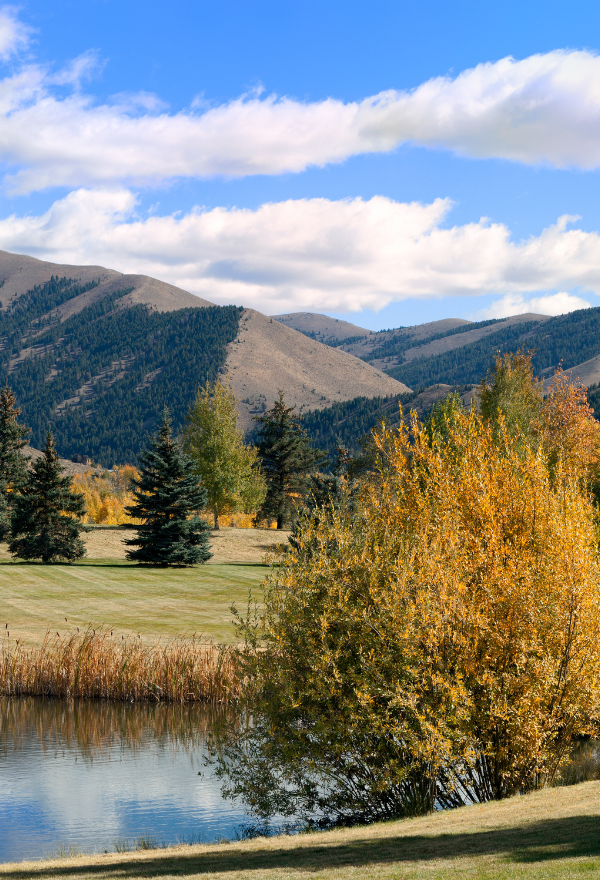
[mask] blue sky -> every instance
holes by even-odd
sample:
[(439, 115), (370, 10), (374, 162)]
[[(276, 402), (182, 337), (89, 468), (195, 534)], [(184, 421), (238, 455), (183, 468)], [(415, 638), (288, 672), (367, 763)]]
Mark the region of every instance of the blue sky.
[(236, 302), (268, 312), (321, 311), (376, 329), (453, 316), (481, 318), (532, 310), (554, 313), (600, 303), (600, 6), (590, 3), (286, 2), (139, 2), (131, 0), (47, 0), (3, 7), (0, 13), (0, 172), (1, 176), (0, 247), (58, 262), (92, 263), (158, 276), (216, 302)]

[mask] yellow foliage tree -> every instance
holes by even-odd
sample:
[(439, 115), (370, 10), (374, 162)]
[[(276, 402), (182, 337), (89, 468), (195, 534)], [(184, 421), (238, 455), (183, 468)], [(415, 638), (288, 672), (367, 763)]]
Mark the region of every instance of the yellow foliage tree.
[(245, 443), (242, 431), (238, 427), (237, 400), (227, 378), (223, 383), (219, 378), (212, 384), (207, 380), (206, 385), (198, 391), (196, 398), (187, 415), (184, 430), (184, 448), (192, 459), (197, 473), (207, 494), (207, 505), (213, 516), (214, 528), (218, 529), (220, 516), (240, 512), (254, 512), (261, 505), (266, 493), (265, 481), (259, 466), (256, 448)]
[(412, 424), (374, 434), (380, 471), (342, 506), (319, 511), (300, 528), (293, 547), (279, 561), (267, 583), (263, 616), (241, 622), (247, 641), (239, 661), (248, 681), (246, 728), (235, 731), (221, 751), (219, 771), (225, 780), (224, 793), (242, 798), (261, 819), (277, 812), (309, 820), (317, 813), (331, 823), (368, 821), (430, 810), (437, 801), (444, 806), (505, 797), (551, 779), (569, 752), (575, 735), (595, 731), (600, 707), (600, 572), (593, 509), (568, 461), (557, 460), (552, 479), (544, 444), (527, 445), (520, 433), (508, 431), (502, 417), (490, 424), (474, 410), (465, 414), (457, 404), (447, 416), (444, 430), (427, 430), (413, 413)]
[(84, 496), (86, 508), (86, 514), (84, 521), (89, 523), (109, 525), (118, 525), (136, 522), (126, 511), (126, 507), (134, 503), (134, 497), (130, 487), (132, 479), (138, 476), (137, 469), (129, 464), (100, 474), (89, 471), (83, 474), (77, 474), (73, 479), (73, 488)]

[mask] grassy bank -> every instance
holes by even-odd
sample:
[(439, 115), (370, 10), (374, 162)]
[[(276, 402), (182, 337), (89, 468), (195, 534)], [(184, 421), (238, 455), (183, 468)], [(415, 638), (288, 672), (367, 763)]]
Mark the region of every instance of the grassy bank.
[(143, 640), (150, 641), (196, 633), (219, 642), (232, 642), (235, 636), (230, 609), (232, 602), (244, 609), (250, 588), (257, 593), (267, 570), (260, 564), (216, 564), (187, 569), (154, 569), (138, 567), (121, 560), (87, 560), (73, 565), (52, 565), (0, 562), (0, 628), (9, 633), (13, 645), (17, 639), (29, 646), (41, 645), (48, 630), (62, 637), (79, 629), (109, 627), (118, 637), (139, 634)]
[(595, 782), (561, 789), (550, 789), (504, 802), (460, 809), (417, 819), (297, 837), (281, 837), (214, 846), (193, 846), (132, 853), (85, 856), (53, 861), (0, 865), (0, 876), (20, 880), (27, 878), (72, 878), (106, 880), (115, 878), (180, 877), (209, 877), (221, 880), (279, 880), (308, 877), (323, 879), (356, 878), (363, 880), (444, 880), (493, 878), (497, 880), (563, 880), (600, 874), (600, 783)]

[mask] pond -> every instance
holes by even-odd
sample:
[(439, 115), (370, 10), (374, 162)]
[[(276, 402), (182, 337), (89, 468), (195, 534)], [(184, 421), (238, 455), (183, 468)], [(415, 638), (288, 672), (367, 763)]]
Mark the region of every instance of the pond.
[(220, 783), (204, 765), (207, 734), (214, 722), (214, 715), (204, 707), (45, 700), (34, 698), (0, 698), (0, 862), (42, 857), (58, 852), (63, 846), (85, 851), (112, 851), (124, 845), (134, 849), (142, 838), (160, 844), (233, 838), (246, 819), (242, 808), (220, 798)]

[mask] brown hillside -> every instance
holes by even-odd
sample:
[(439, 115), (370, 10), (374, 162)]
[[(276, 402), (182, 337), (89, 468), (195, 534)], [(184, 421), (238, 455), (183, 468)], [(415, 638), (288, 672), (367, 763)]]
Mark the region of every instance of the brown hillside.
[[(402, 358), (373, 359), (370, 363), (381, 369), (388, 369), (401, 363), (406, 363), (419, 358), (427, 358), (468, 345), (502, 330), (512, 325), (526, 323), (532, 321), (541, 321), (548, 320), (548, 316), (527, 313), (506, 319), (482, 328), (477, 328), (427, 342), (426, 339), (423, 343), (405, 351)], [(435, 332), (445, 332), (441, 328)], [(454, 329), (450, 327), (446, 329)]]
[[(80, 463), (73, 462), (69, 459), (60, 458), (59, 461), (64, 470), (64, 474), (71, 477), (77, 474), (83, 474), (93, 469), (92, 466)], [(22, 451), (24, 455), (34, 461), (42, 456), (43, 452), (27, 444)]]
[[(336, 401), (363, 395), (368, 397), (401, 393), (407, 389), (404, 385), (350, 355), (309, 339), (301, 333), (253, 310), (245, 310), (241, 323), (239, 336), (230, 347), (227, 365), (236, 394), (247, 401), (241, 405), (242, 424), (247, 428), (252, 426), (251, 413), (270, 406), (279, 389), (283, 389), (290, 404), (309, 409), (325, 407)], [(211, 303), (177, 287), (144, 275), (128, 275), (98, 266), (61, 265), (0, 251), (0, 298), (3, 308), (36, 285), (49, 281), (52, 276), (73, 278), (82, 283), (100, 279), (99, 286), (68, 301), (54, 311), (54, 316), (62, 321), (113, 292), (133, 287), (133, 291), (120, 303), (121, 308), (141, 304), (163, 312), (189, 307), (207, 307)], [(34, 348), (25, 348), (14, 363), (36, 355)], [(87, 400), (94, 394), (84, 384), (79, 393)], [(128, 370), (128, 363), (120, 360), (114, 370)], [(78, 397), (63, 404), (78, 405)], [(363, 330), (347, 324), (353, 332)], [(336, 325), (345, 323), (326, 318)]]
[[(365, 357), (370, 355), (379, 347), (395, 340), (400, 341), (409, 338), (419, 345), (424, 341), (437, 334), (447, 332), (461, 326), (471, 323), (463, 319), (454, 319), (450, 318), (407, 327), (403, 327), (391, 330), (374, 333), (358, 341), (341, 346), (347, 352), (359, 357)], [(388, 367), (393, 364), (385, 361)]]
[(317, 313), (301, 312), (271, 316), (276, 320), (293, 329), (306, 334), (315, 334), (317, 338), (322, 339), (340, 341), (357, 335), (370, 336), (374, 332), (348, 322)]
[(359, 396), (372, 397), (403, 393), (409, 390), (406, 386), (346, 352), (316, 342), (277, 321), (251, 309), (246, 309), (242, 316), (238, 338), (229, 347), (227, 366), (235, 393), (241, 400), (241, 421), (245, 429), (252, 427), (252, 416), (271, 406), (280, 388), (286, 392), (286, 402), (307, 409), (319, 409)]
[(90, 304), (117, 290), (134, 288), (125, 301), (131, 305), (145, 304), (160, 311), (172, 311), (187, 307), (206, 307), (211, 303), (172, 285), (144, 275), (128, 275), (98, 266), (80, 266), (51, 263), (27, 256), (0, 251), (0, 298), (3, 310), (11, 302), (36, 285), (45, 283), (54, 275), (71, 278), (84, 283), (100, 279), (99, 286), (67, 302), (56, 312), (62, 321)]
[(600, 382), (600, 355), (599, 355), (565, 371), (574, 381), (579, 382), (586, 387)]

